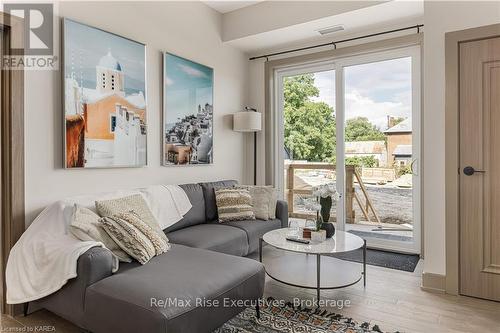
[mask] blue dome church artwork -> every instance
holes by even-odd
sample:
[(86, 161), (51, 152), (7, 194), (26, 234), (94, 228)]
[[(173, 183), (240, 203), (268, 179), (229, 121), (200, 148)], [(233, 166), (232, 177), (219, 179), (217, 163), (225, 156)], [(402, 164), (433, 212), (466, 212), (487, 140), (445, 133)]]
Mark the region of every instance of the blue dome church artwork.
[(64, 100), (65, 122), (65, 168), (74, 168), (140, 167), (147, 165), (147, 142), (146, 82), (145, 67), (145, 45), (65, 18), (64, 23)]

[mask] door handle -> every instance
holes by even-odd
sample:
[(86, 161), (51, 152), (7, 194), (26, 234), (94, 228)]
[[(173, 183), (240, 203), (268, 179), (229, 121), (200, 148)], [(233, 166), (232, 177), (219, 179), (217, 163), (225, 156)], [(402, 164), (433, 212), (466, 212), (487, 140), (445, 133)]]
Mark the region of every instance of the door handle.
[(476, 170), (472, 167), (470, 166), (468, 166), (463, 169), (463, 173), (468, 176), (470, 176), (474, 174), (475, 173), (485, 173), (485, 171), (483, 170)]
[(412, 175), (417, 176), (418, 176), (418, 173), (414, 171), (414, 165), (417, 161), (417, 159), (413, 159), (410, 165), (410, 170)]

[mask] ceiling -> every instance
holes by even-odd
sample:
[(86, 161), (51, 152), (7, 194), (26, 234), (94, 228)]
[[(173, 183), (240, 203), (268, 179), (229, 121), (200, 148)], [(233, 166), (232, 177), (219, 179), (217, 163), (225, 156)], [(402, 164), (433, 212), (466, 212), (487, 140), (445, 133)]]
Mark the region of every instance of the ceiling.
[[(229, 42), (227, 43), (238, 48), (250, 54), (254, 55), (261, 52), (274, 51), (293, 47), (345, 38), (403, 27), (409, 26), (423, 22), (423, 1), (412, 1), (396, 0), (324, 18), (271, 31), (261, 33), (238, 39)], [(316, 30), (340, 24), (344, 26), (346, 30), (322, 36)]]
[(256, 4), (265, 0), (259, 0), (255, 1), (201, 1), (210, 7), (223, 14), (226, 13), (246, 7)]

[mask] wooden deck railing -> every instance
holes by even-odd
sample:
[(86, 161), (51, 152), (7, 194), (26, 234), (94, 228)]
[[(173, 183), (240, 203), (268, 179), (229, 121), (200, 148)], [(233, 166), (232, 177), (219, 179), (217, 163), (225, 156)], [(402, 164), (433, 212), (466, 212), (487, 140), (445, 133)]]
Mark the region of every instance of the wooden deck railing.
[[(355, 223), (356, 219), (354, 207), (354, 202), (357, 203), (366, 221), (380, 223), (380, 220), (375, 210), (374, 206), (360, 175), (355, 166), (351, 165), (347, 165), (345, 174), (346, 186), (345, 192), (346, 220), (347, 223)], [(314, 218), (315, 214), (311, 213), (295, 211), (294, 200), (294, 195), (312, 195), (312, 189), (300, 189), (296, 188), (295, 179), (295, 170), (326, 170), (335, 171), (337, 167), (333, 164), (321, 163), (293, 163), (285, 166), (287, 170), (286, 192), (286, 196), (288, 203), (289, 216), (299, 218)], [(357, 193), (354, 184), (355, 179), (359, 185), (361, 190), (360, 194)], [(371, 219), (370, 215), (373, 215), (374, 220)]]

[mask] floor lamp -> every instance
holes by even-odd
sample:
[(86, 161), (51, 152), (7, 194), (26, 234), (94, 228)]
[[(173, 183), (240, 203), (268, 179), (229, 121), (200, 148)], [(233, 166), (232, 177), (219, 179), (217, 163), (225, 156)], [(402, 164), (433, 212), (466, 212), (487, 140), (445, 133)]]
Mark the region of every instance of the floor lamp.
[(262, 127), (261, 118), (261, 113), (257, 112), (257, 110), (249, 107), (245, 107), (245, 111), (233, 114), (233, 130), (239, 132), (254, 132), (254, 185), (258, 184), (257, 183), (257, 132), (261, 131)]

